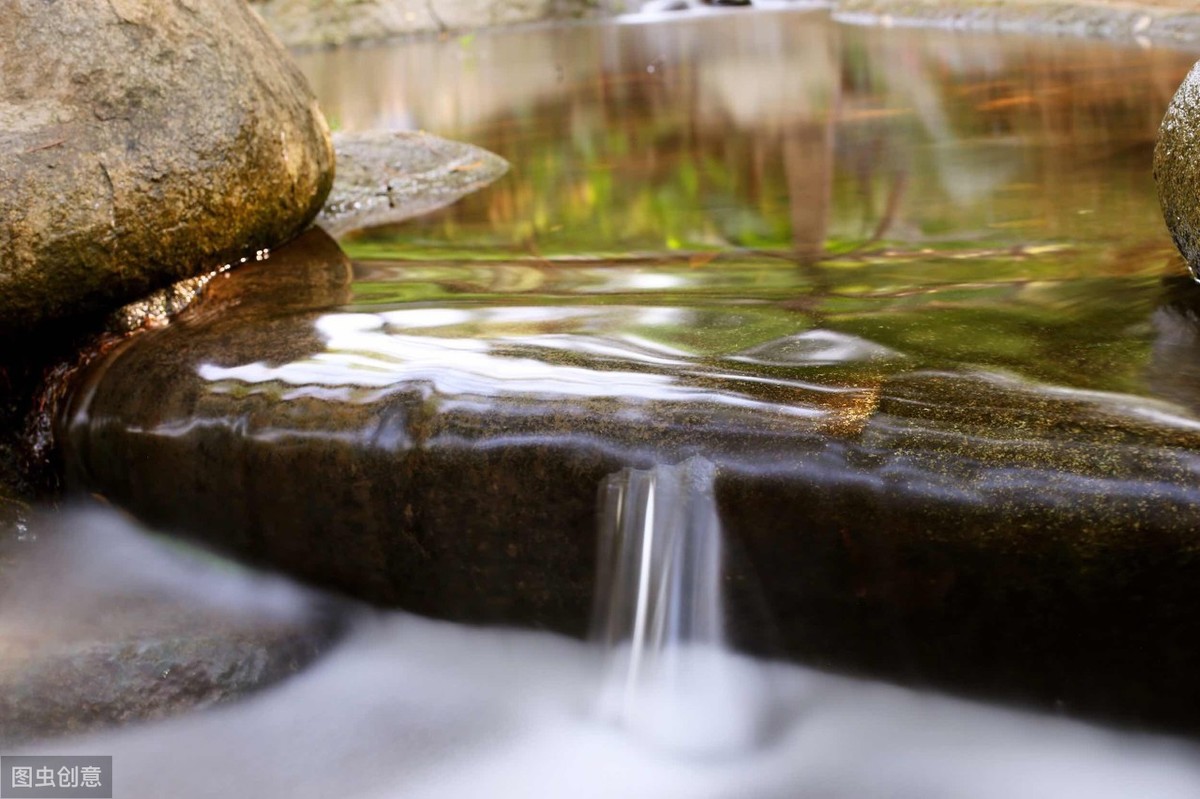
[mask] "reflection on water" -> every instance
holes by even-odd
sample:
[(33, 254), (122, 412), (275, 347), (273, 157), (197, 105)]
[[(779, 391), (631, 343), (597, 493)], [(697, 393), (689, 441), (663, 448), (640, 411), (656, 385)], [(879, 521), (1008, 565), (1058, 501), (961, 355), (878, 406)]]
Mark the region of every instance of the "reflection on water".
[[(557, 302), (596, 290), (664, 301), (683, 291), (708, 302), (678, 325), (727, 344), (743, 324), (775, 327), (778, 339), (819, 329), (932, 361), (987, 365), (1056, 383), (1146, 393), (1145, 360), (1155, 333), (1148, 319), (1159, 297), (1158, 278), (1183, 269), (1162, 226), (1148, 165), (1157, 126), (1172, 92), (1191, 64), (1186, 54), (1076, 41), (843, 27), (821, 14), (763, 12), (652, 24), (512, 32), (451, 41), (306, 54), (302, 62), (328, 112), (351, 130), (399, 123), (481, 143), (510, 159), (514, 169), (502, 182), (437, 216), (409, 226), (375, 229), (344, 243), (352, 257), (373, 260), (357, 293), (361, 301), (407, 300), (376, 285), (394, 260), (489, 262), (468, 280), (479, 299), (495, 289)], [(607, 261), (580, 262), (589, 255), (621, 256), (620, 270)]]
[[(655, 342), (603, 337), (624, 316), (645, 327), (652, 316), (657, 324), (671, 324), (670, 314), (654, 315), (655, 309), (618, 309), (618, 313), (565, 313), (556, 308), (553, 320), (536, 321), (545, 313), (519, 307), (493, 311), (462, 311), (463, 321), (451, 326), (448, 336), (438, 326), (427, 329), (427, 335), (406, 334), (392, 325), (388, 314), (347, 313), (322, 315), (313, 325), (325, 342), (325, 350), (308, 359), (271, 367), (260, 362), (227, 367), (202, 362), (197, 371), (214, 392), (244, 392), (246, 383), (273, 391), (281, 384), (298, 388), (282, 395), (283, 400), (306, 395), (304, 389), (319, 386), (327, 397), (337, 396), (343, 401), (380, 402), (390, 391), (329, 393), (335, 387), (409, 390), (416, 385), (438, 400), (503, 399), (511, 396), (536, 405), (575, 399), (620, 398), (628, 402), (657, 402), (726, 405), (753, 411), (819, 418), (822, 410), (799, 404), (770, 404), (755, 400), (762, 388), (829, 393), (831, 389), (794, 380), (765, 380), (762, 376), (694, 366), (686, 353), (655, 347)], [(705, 386), (678, 378), (702, 374)], [(631, 371), (628, 366), (658, 366), (658, 371)], [(535, 331), (548, 326), (562, 332), (545, 334)], [(717, 388), (717, 383), (741, 387), (741, 391)], [(514, 328), (529, 331), (522, 335), (509, 335)], [(577, 335), (580, 328), (602, 334)], [(663, 372), (662, 367), (674, 368), (678, 376)], [(476, 335), (462, 335), (463, 327)]]
[[(412, 227), (374, 232), (352, 243), (351, 254), (419, 258), (431, 253), (532, 253), (545, 256), (742, 247), (790, 251), (803, 256), (869, 245), (996, 246), (1039, 244), (1114, 245), (1086, 266), (1057, 275), (1156, 273), (1172, 251), (1163, 234), (1148, 167), (1154, 137), (1166, 104), (1193, 59), (1184, 54), (1075, 41), (842, 27), (818, 13), (752, 13), (651, 25), (582, 27), (476, 36), (461, 40), (308, 54), (301, 60), (327, 112), (348, 129), (409, 126), (471, 141), (496, 151), (514, 164), (510, 178), (433, 220)], [(908, 265), (902, 287), (929, 283), (917, 265)], [(993, 278), (983, 265), (973, 270), (976, 280)]]

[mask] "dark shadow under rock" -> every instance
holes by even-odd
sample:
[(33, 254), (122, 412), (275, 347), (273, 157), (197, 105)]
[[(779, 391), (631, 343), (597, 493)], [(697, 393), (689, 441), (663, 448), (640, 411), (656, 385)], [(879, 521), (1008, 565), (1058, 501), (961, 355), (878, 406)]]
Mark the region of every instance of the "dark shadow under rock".
[(19, 480), (15, 474), (5, 467), (4, 461), (12, 459), (9, 453), (3, 453), (0, 446), (0, 541), (4, 540), (9, 536), (17, 534), (19, 530), (27, 521), (29, 508), (20, 491), (17, 487)]

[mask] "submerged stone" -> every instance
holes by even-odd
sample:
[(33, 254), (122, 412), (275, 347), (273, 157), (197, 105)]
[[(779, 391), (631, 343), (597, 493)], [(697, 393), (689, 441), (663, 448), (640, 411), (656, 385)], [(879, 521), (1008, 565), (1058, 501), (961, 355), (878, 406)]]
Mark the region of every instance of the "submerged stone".
[(144, 0), (99, 3), (88, 0), (65, 0), (52, 4), (7, 0), (0, 4), (0, 63), (4, 64), (0, 92), (0, 335), (43, 323), (110, 310), (156, 288), (288, 240), (304, 228), (321, 207), (333, 178), (333, 155), (328, 130), (304, 78), (281, 47), (242, 0), (175, 2)]
[(227, 702), (291, 676), (330, 646), (341, 628), (339, 614), (321, 606), (297, 589), (245, 574), (231, 564), (206, 556), (151, 546), (114, 514), (95, 512), (70, 514), (56, 524), (37, 523), (36, 541), (0, 547), (0, 565), (7, 557), (19, 568), (0, 569), (0, 746), (12, 747), (40, 739), (159, 718)]
[[(594, 587), (598, 491), (614, 473), (703, 457), (715, 465), (714, 497), (729, 540), (725, 579), (732, 608), (731, 637), (742, 648), (1195, 730), (1197, 704), (1172, 690), (1200, 667), (1194, 648), (1174, 645), (1200, 636), (1200, 423), (1179, 406), (1127, 395), (1049, 385), (976, 369), (935, 367), (848, 333), (818, 329), (751, 290), (733, 267), (655, 272), (678, 287), (657, 304), (638, 294), (640, 265), (565, 266), (349, 263), (323, 233), (312, 232), (271, 259), (225, 275), (174, 325), (133, 338), (89, 372), (61, 424), (72, 484), (102, 494), (153, 524), (201, 537), (262, 564), (364, 599), (455, 620), (530, 625), (583, 634)], [(722, 298), (725, 269), (737, 305)], [(730, 331), (724, 346), (711, 344), (716, 330)]]

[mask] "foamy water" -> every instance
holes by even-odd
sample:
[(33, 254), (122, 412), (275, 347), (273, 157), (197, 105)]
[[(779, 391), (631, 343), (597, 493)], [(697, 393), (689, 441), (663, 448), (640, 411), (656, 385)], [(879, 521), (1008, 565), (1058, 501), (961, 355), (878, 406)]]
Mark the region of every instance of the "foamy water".
[[(1126, 733), (748, 658), (706, 647), (696, 675), (711, 674), (715, 657), (721, 679), (756, 688), (747, 701), (764, 702), (770, 733), (753, 748), (699, 756), (664, 748), (596, 716), (596, 702), (611, 664), (595, 645), (543, 633), (470, 628), (397, 613), (363, 614), (351, 635), (330, 654), (289, 681), (243, 701), (166, 721), (29, 747), (29, 753), (112, 754), (117, 797), (479, 797), (874, 797), (926, 799), (1200, 797), (1200, 750), (1188, 743)], [(74, 586), (76, 596), (139, 593), (165, 601), (204, 601), (206, 582), (220, 607), (238, 614), (280, 613), (292, 601), (276, 580), (165, 552), (162, 543), (106, 517), (74, 520), (75, 537), (38, 574), (59, 568), (58, 587)], [(686, 705), (688, 724), (716, 730), (740, 721), (722, 702), (708, 702), (704, 680), (685, 682), (697, 701), (669, 697)], [(685, 661), (695, 654), (684, 648), (674, 654)]]
[[(785, 666), (727, 656), (726, 669), (772, 686), (780, 732), (763, 748), (721, 759), (674, 756), (592, 716), (590, 707), (601, 678), (600, 661), (587, 645), (547, 634), (475, 630), (396, 614), (366, 622), (335, 654), (288, 683), (242, 703), (159, 724), (29, 750), (45, 753), (113, 754), (118, 797), (474, 797), (909, 797), (913, 798), (1200, 797), (1200, 753), (1182, 744), (1128, 735)], [(726, 720), (715, 714), (695, 723), (721, 726)]]

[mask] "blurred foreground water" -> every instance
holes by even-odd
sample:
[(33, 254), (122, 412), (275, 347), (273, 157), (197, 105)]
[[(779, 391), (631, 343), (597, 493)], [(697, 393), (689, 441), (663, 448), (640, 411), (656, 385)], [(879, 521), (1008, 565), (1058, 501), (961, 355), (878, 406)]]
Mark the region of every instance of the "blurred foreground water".
[[(281, 685), (231, 705), (167, 721), (28, 747), (35, 754), (112, 754), (119, 797), (469, 797), (814, 797), (1114, 799), (1135, 796), (1169, 799), (1200, 796), (1200, 750), (1193, 744), (1103, 730), (1078, 723), (1006, 710), (709, 649), (698, 672), (737, 682), (747, 705), (763, 713), (764, 735), (753, 745), (720, 750), (677, 748), (670, 738), (648, 739), (612, 722), (596, 708), (607, 666), (602, 648), (552, 634), (455, 626), (405, 614), (357, 611), (346, 639), (329, 654)], [(38, 610), (44, 620), (68, 622), (119, 597), (157, 605), (183, 602), (237, 619), (290, 616), (310, 611), (314, 597), (283, 583), (166, 546), (105, 512), (72, 515), (37, 570), (18, 586), (44, 598), (49, 592), (35, 584), (47, 574), (71, 574), (71, 582), (57, 586), (55, 608)], [(682, 738), (721, 736), (739, 722), (716, 704), (703, 683), (689, 685), (696, 695)], [(637, 702), (673, 701), (671, 680), (642, 685)], [(0, 611), (0, 626), (29, 609), (9, 593)], [(687, 648), (659, 653), (687, 659)]]

